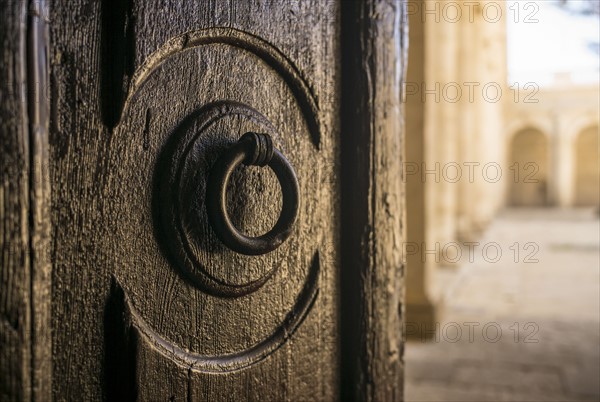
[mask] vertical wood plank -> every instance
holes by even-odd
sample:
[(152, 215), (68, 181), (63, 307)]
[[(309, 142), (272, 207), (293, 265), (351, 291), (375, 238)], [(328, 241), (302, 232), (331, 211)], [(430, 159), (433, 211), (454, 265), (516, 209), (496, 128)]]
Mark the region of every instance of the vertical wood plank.
[[(53, 7), (51, 62), (52, 66), (52, 212), (56, 250), (53, 278), (54, 376), (54, 398), (58, 400), (91, 400), (136, 397), (140, 400), (334, 400), (338, 398), (337, 298), (338, 294), (338, 237), (337, 179), (319, 182), (320, 176), (332, 177), (338, 155), (339, 23), (335, 1), (329, 11), (322, 2), (234, 1), (185, 2), (157, 0), (129, 1), (122, 8), (111, 9), (112, 0), (56, 1)], [(315, 226), (302, 221), (300, 246), (275, 263), (282, 264), (276, 277), (259, 293), (236, 299), (217, 299), (187, 282), (153, 234), (161, 231), (152, 219), (153, 178), (159, 157), (183, 120), (213, 101), (239, 99), (268, 115), (285, 134), (286, 154), (298, 168), (314, 160), (309, 172), (315, 176), (302, 175), (305, 206), (312, 202), (318, 206), (303, 215), (317, 217)], [(219, 356), (251, 346), (277, 330), (294, 304), (316, 252), (322, 261), (315, 278), (306, 279), (317, 287), (318, 295), (301, 325), (280, 348), (250, 367), (221, 373), (209, 373), (181, 364), (155, 346), (159, 335), (186, 355)], [(323, 125), (320, 140), (321, 147), (311, 145), (302, 108), (287, 84), (296, 74), (306, 80), (308, 92), (319, 103), (313, 119)], [(124, 313), (109, 284), (116, 276), (135, 308), (157, 335), (148, 337), (138, 331), (141, 326), (118, 322)], [(238, 38), (188, 49), (188, 40), (217, 33)], [(149, 78), (142, 91), (135, 83), (164, 51), (173, 53)], [(239, 257), (226, 252), (213, 254), (216, 263), (221, 258), (233, 268), (239, 267)], [(270, 47), (290, 68), (273, 67), (265, 55)], [(214, 76), (215, 86), (198, 86), (204, 76)], [(250, 188), (247, 197), (265, 196), (266, 191)], [(249, 124), (238, 117), (222, 127)], [(124, 382), (131, 386), (116, 394)], [(239, 78), (238, 86), (224, 83)], [(260, 41), (258, 53), (251, 47)], [(240, 196), (240, 207), (248, 205)]]
[(47, 46), (46, 23), (43, 17), (45, 1), (9, 1), (0, 4), (0, 44), (1, 48), (0, 91), (0, 259), (0, 400), (21, 400), (44, 401), (50, 399), (51, 379), (50, 307), (49, 214), (49, 192), (47, 140), (47, 69), (46, 56)]
[(342, 401), (399, 401), (403, 399), (402, 323), (403, 273), (402, 249), (404, 240), (404, 199), (402, 174), (403, 148), (403, 115), (401, 95), (406, 63), (405, 56), (407, 40), (405, 5), (403, 1), (391, 0), (371, 0), (364, 2), (346, 2), (342, 8), (342, 55), (343, 59), (342, 116), (342, 235)]
[(26, 79), (26, 3), (10, 1), (0, 3), (0, 138), (0, 255), (1, 259), (0, 270), (0, 400), (29, 400), (31, 396), (31, 373), (30, 366), (31, 354), (30, 279), (29, 226), (29, 144), (27, 122)]
[(27, 58), (28, 82), (28, 114), (31, 168), (30, 166), (30, 210), (31, 296), (32, 373), (32, 401), (48, 401), (51, 397), (52, 359), (51, 336), (51, 274), (52, 267), (51, 250), (52, 246), (50, 210), (51, 189), (49, 163), (49, 72), (47, 56), (49, 49), (49, 34), (48, 30), (49, 14), (49, 3), (45, 0), (30, 0), (28, 14)]
[[(111, 360), (124, 350), (127, 380), (140, 385), (125, 392), (141, 399), (181, 399), (330, 400), (339, 398), (338, 335), (343, 341), (341, 400), (399, 401), (402, 397), (402, 358), (401, 339), (403, 222), (401, 81), (404, 73), (403, 1), (334, 2), (343, 6), (343, 36), (335, 16), (320, 2), (210, 2), (128, 1), (124, 7), (112, 10), (110, 1), (81, 0), (57, 2), (52, 32), (52, 215), (55, 225), (54, 306), (53, 314), (55, 363), (54, 397), (59, 400), (108, 398), (120, 366)], [(324, 126), (319, 159), (315, 166), (333, 177), (310, 196), (319, 201), (319, 224), (302, 234), (308, 241), (318, 237), (323, 255), (318, 298), (299, 331), (275, 354), (248, 369), (224, 373), (194, 373), (157, 352), (155, 345), (139, 342), (140, 335), (120, 323), (119, 302), (112, 302), (111, 278), (124, 279), (124, 289), (147, 320), (187, 354), (203, 348), (223, 353), (234, 343), (217, 332), (218, 325), (238, 326), (240, 330), (227, 337), (252, 337), (262, 324), (246, 329), (242, 301), (211, 300), (178, 276), (153, 239), (150, 204), (153, 169), (167, 136), (160, 137), (197, 108), (198, 91), (181, 92), (179, 98), (166, 102), (173, 93), (150, 97), (146, 106), (131, 115), (120, 109), (131, 94), (131, 74), (156, 57), (157, 49), (184, 50), (194, 31), (222, 26), (261, 38), (283, 54), (306, 80), (318, 103), (318, 118)], [(184, 54), (174, 58), (181, 68), (153, 86), (163, 88), (193, 87), (201, 68), (223, 80), (239, 69), (234, 63), (218, 64), (232, 50), (222, 44), (213, 45), (221, 53), (184, 62)], [(276, 79), (255, 80), (257, 90), (273, 88), (273, 97), (250, 100), (272, 113), (284, 104), (281, 127), (301, 127), (292, 96), (281, 96)], [(290, 292), (276, 286), (270, 296), (253, 300), (251, 315), (275, 321), (301, 284), (286, 282)], [(336, 333), (338, 280), (341, 273), (343, 285), (341, 333)], [(341, 145), (343, 179), (341, 197), (334, 171), (338, 165), (338, 141)], [(343, 39), (343, 86), (339, 83), (338, 38)], [(210, 95), (216, 100), (237, 95), (225, 85)], [(309, 158), (299, 147), (289, 146), (288, 153), (302, 161)], [(303, 247), (295, 252), (302, 268), (311, 257)], [(338, 126), (340, 87), (344, 87), (341, 135)], [(340, 231), (336, 202), (342, 198), (344, 224)], [(339, 232), (343, 234), (342, 265), (337, 258)], [(113, 10), (117, 27), (108, 23)], [(207, 323), (215, 328), (202, 335)], [(122, 337), (122, 346), (110, 339)], [(121, 47), (111, 52), (111, 42)], [(148, 285), (148, 277), (160, 279)], [(139, 229), (139, 239), (130, 235)], [(119, 30), (107, 36), (107, 29)], [(112, 54), (119, 60), (111, 64)]]
[[(50, 35), (52, 39), (49, 54), (51, 77), (51, 109), (50, 140), (52, 183), (53, 260), (52, 291), (53, 399), (58, 401), (77, 400), (102, 400), (105, 392), (104, 377), (104, 313), (111, 287), (109, 249), (103, 245), (101, 205), (116, 201), (114, 196), (105, 193), (103, 184), (112, 173), (103, 168), (110, 151), (110, 131), (102, 121), (101, 94), (101, 52), (102, 2), (94, 0), (53, 1), (50, 16)], [(113, 26), (116, 31), (123, 27)]]

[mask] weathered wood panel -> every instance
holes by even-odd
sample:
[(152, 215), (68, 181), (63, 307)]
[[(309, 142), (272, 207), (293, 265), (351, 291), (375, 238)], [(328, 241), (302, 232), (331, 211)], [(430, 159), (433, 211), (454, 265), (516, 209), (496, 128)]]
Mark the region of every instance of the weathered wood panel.
[[(51, 12), (50, 95), (44, 94), (45, 82), (44, 3), (33, 1), (29, 17), (24, 2), (2, 4), (3, 61), (0, 114), (2, 118), (1, 207), (2, 236), (0, 369), (10, 374), (0, 379), (0, 396), (6, 400), (47, 399), (51, 380), (54, 400), (294, 400), (394, 401), (402, 399), (402, 345), (401, 340), (403, 211), (401, 82), (404, 76), (406, 38), (403, 2), (390, 0), (350, 1), (212, 1), (208, 2), (80, 0), (54, 2)], [(222, 149), (247, 130), (268, 132), (297, 171), (302, 199), (297, 229), (279, 250), (257, 258), (238, 255), (221, 246), (207, 223), (203, 197), (207, 172)], [(228, 190), (234, 224), (253, 236), (266, 231), (274, 222), (281, 206), (275, 176), (267, 170), (244, 168), (235, 173)], [(227, 290), (259, 282), (242, 296)], [(50, 283), (52, 287), (52, 318), (48, 325)], [(46, 107), (50, 106), (49, 151)]]
[(51, 369), (50, 327), (50, 278), (49, 195), (47, 117), (47, 65), (46, 61), (47, 35), (44, 13), (45, 2), (11, 1), (0, 4), (0, 156), (0, 400), (48, 400), (50, 393)]
[[(336, 183), (330, 180), (337, 164), (339, 133), (339, 12), (337, 3), (309, 2), (262, 2), (68, 1), (54, 3), (52, 18), (52, 127), (53, 213), (56, 243), (53, 289), (54, 353), (54, 396), (56, 400), (137, 398), (141, 400), (332, 400), (339, 399), (338, 290), (338, 207), (336, 203)], [(302, 202), (297, 228), (285, 244), (273, 253), (256, 257), (240, 256), (222, 247), (207, 224), (202, 199), (207, 171), (223, 148), (249, 129), (269, 132), (298, 174)], [(277, 182), (272, 172), (251, 168), (236, 173), (229, 190), (233, 218), (239, 227), (253, 235), (263, 232), (275, 221), (280, 205)], [(257, 291), (241, 297), (217, 297), (204, 287), (203, 275), (233, 286), (256, 280), (273, 266), (277, 269)]]
[(49, 3), (45, 0), (30, 0), (29, 5), (27, 46), (28, 80), (28, 115), (30, 150), (30, 222), (31, 275), (32, 361), (32, 401), (48, 401), (51, 397), (52, 378), (51, 319), (51, 285), (53, 244), (51, 214), (51, 187), (49, 141), (50, 97), (49, 90), (49, 68), (47, 56), (49, 49)]
[(0, 63), (0, 130), (2, 153), (0, 160), (0, 247), (2, 262), (0, 266), (0, 371), (0, 399), (4, 401), (15, 399), (30, 399), (31, 393), (30, 384), (31, 380), (30, 283), (29, 218), (29, 143), (27, 122), (26, 81), (26, 34), (25, 25), (21, 24), (26, 17), (26, 4), (22, 2), (7, 2), (0, 5), (0, 41), (2, 48)]
[(342, 23), (344, 79), (342, 85), (343, 108), (342, 113), (342, 268), (342, 401), (399, 401), (403, 399), (403, 361), (402, 326), (404, 266), (402, 248), (405, 240), (404, 229), (404, 190), (402, 177), (403, 139), (402, 81), (405, 77), (407, 37), (405, 3), (397, 0), (374, 0), (365, 2), (350, 2), (343, 8)]

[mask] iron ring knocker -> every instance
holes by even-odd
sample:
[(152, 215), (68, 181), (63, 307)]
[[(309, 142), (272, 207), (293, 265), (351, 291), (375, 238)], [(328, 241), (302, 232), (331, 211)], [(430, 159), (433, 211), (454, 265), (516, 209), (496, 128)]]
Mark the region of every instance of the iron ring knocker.
[[(296, 175), (288, 160), (273, 146), (271, 138), (268, 134), (263, 134), (247, 132), (233, 145), (225, 151), (217, 160), (211, 169), (207, 183), (206, 203), (208, 218), (211, 226), (221, 241), (232, 250), (245, 255), (261, 255), (275, 250), (290, 236), (297, 218), (299, 206), (299, 187)], [(241, 233), (232, 223), (227, 212), (226, 199), (227, 184), (232, 173), (242, 163), (248, 166), (258, 166), (263, 167), (267, 165), (274, 171), (280, 183), (283, 201), (282, 211), (274, 227), (268, 232), (258, 237), (248, 237)]]

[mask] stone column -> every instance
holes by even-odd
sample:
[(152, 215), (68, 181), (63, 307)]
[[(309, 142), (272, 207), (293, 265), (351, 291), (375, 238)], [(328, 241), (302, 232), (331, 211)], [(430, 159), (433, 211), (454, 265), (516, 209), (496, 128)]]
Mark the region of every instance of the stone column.
[(480, 92), (472, 90), (477, 83), (475, 60), (476, 54), (474, 47), (474, 40), (476, 36), (476, 30), (474, 24), (475, 15), (471, 19), (471, 15), (467, 14), (460, 21), (459, 51), (458, 56), (460, 63), (460, 80), (463, 92), (459, 106), (461, 111), (459, 122), (459, 134), (458, 138), (459, 148), (458, 152), (463, 173), (459, 186), (457, 216), (458, 214), (457, 236), (460, 241), (473, 241), (478, 237), (475, 228), (473, 211), (476, 203), (475, 181), (481, 177), (476, 169), (477, 157), (476, 146), (476, 130), (478, 119), (476, 104), (476, 97), (480, 97)]
[(505, 153), (503, 134), (505, 102), (510, 101), (506, 83), (506, 19), (505, 4), (501, 2), (480, 2), (464, 3), (464, 9), (469, 11), (461, 21), (460, 46), (459, 54), (461, 78), (465, 91), (460, 106), (460, 154), (465, 176), (460, 185), (458, 208), (458, 237), (463, 241), (472, 241), (478, 238), (481, 232), (493, 218), (502, 204), (503, 185), (501, 176), (507, 173), (504, 165)]
[(435, 308), (429, 295), (427, 288), (430, 273), (421, 254), (421, 248), (426, 240), (427, 221), (426, 216), (427, 211), (426, 204), (425, 183), (421, 177), (421, 171), (425, 157), (425, 105), (421, 97), (421, 86), (425, 79), (425, 28), (420, 11), (421, 3), (409, 15), (410, 32), (409, 43), (409, 58), (406, 88), (406, 136), (405, 149), (406, 161), (405, 168), (407, 215), (407, 242), (405, 250), (407, 264), (406, 279), (406, 335), (416, 337), (430, 333), (431, 328), (435, 328)]
[(482, 159), (477, 214), (476, 220), (479, 227), (483, 229), (491, 222), (501, 205), (502, 196), (502, 175), (509, 174), (504, 164), (503, 139), (504, 117), (504, 106), (507, 101), (511, 101), (511, 95), (508, 91), (507, 84), (506, 31), (507, 14), (504, 2), (488, 1), (482, 3), (482, 16), (476, 20), (477, 40), (474, 50), (477, 54), (476, 64), (481, 91), (478, 104), (478, 129), (476, 134), (480, 140), (478, 144), (478, 152)]
[(574, 200), (575, 154), (575, 139), (565, 134), (569, 133), (569, 127), (568, 122), (570, 115), (564, 114), (553, 121), (553, 132), (549, 133), (550, 147), (550, 159), (549, 164), (551, 171), (549, 177), (550, 193), (552, 205), (557, 205), (561, 207), (569, 207), (573, 205)]
[(427, 15), (425, 26), (425, 77), (422, 98), (425, 103), (425, 166), (428, 172), (422, 171), (425, 182), (427, 211), (427, 219), (426, 223), (428, 232), (426, 236), (427, 251), (439, 250), (438, 263), (432, 254), (426, 253), (427, 260), (434, 268), (438, 265), (451, 265), (451, 260), (441, 253), (444, 247), (456, 239), (457, 204), (457, 195), (460, 178), (456, 178), (458, 161), (457, 148), (459, 105), (461, 86), (458, 75), (458, 26), (460, 19), (456, 19), (454, 11), (451, 7), (444, 7), (445, 2), (439, 2), (425, 2), (430, 9), (433, 4), (437, 3), (439, 14), (437, 22), (433, 15)]

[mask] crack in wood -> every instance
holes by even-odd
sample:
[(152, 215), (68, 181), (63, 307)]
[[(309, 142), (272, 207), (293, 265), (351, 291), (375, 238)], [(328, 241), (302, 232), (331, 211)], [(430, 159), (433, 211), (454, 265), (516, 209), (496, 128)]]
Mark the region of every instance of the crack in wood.
[(134, 70), (135, 50), (135, 37), (133, 15), (134, 0), (102, 0), (102, 51), (101, 64), (102, 77), (101, 87), (102, 115), (104, 123), (112, 130), (119, 121), (130, 82)]

